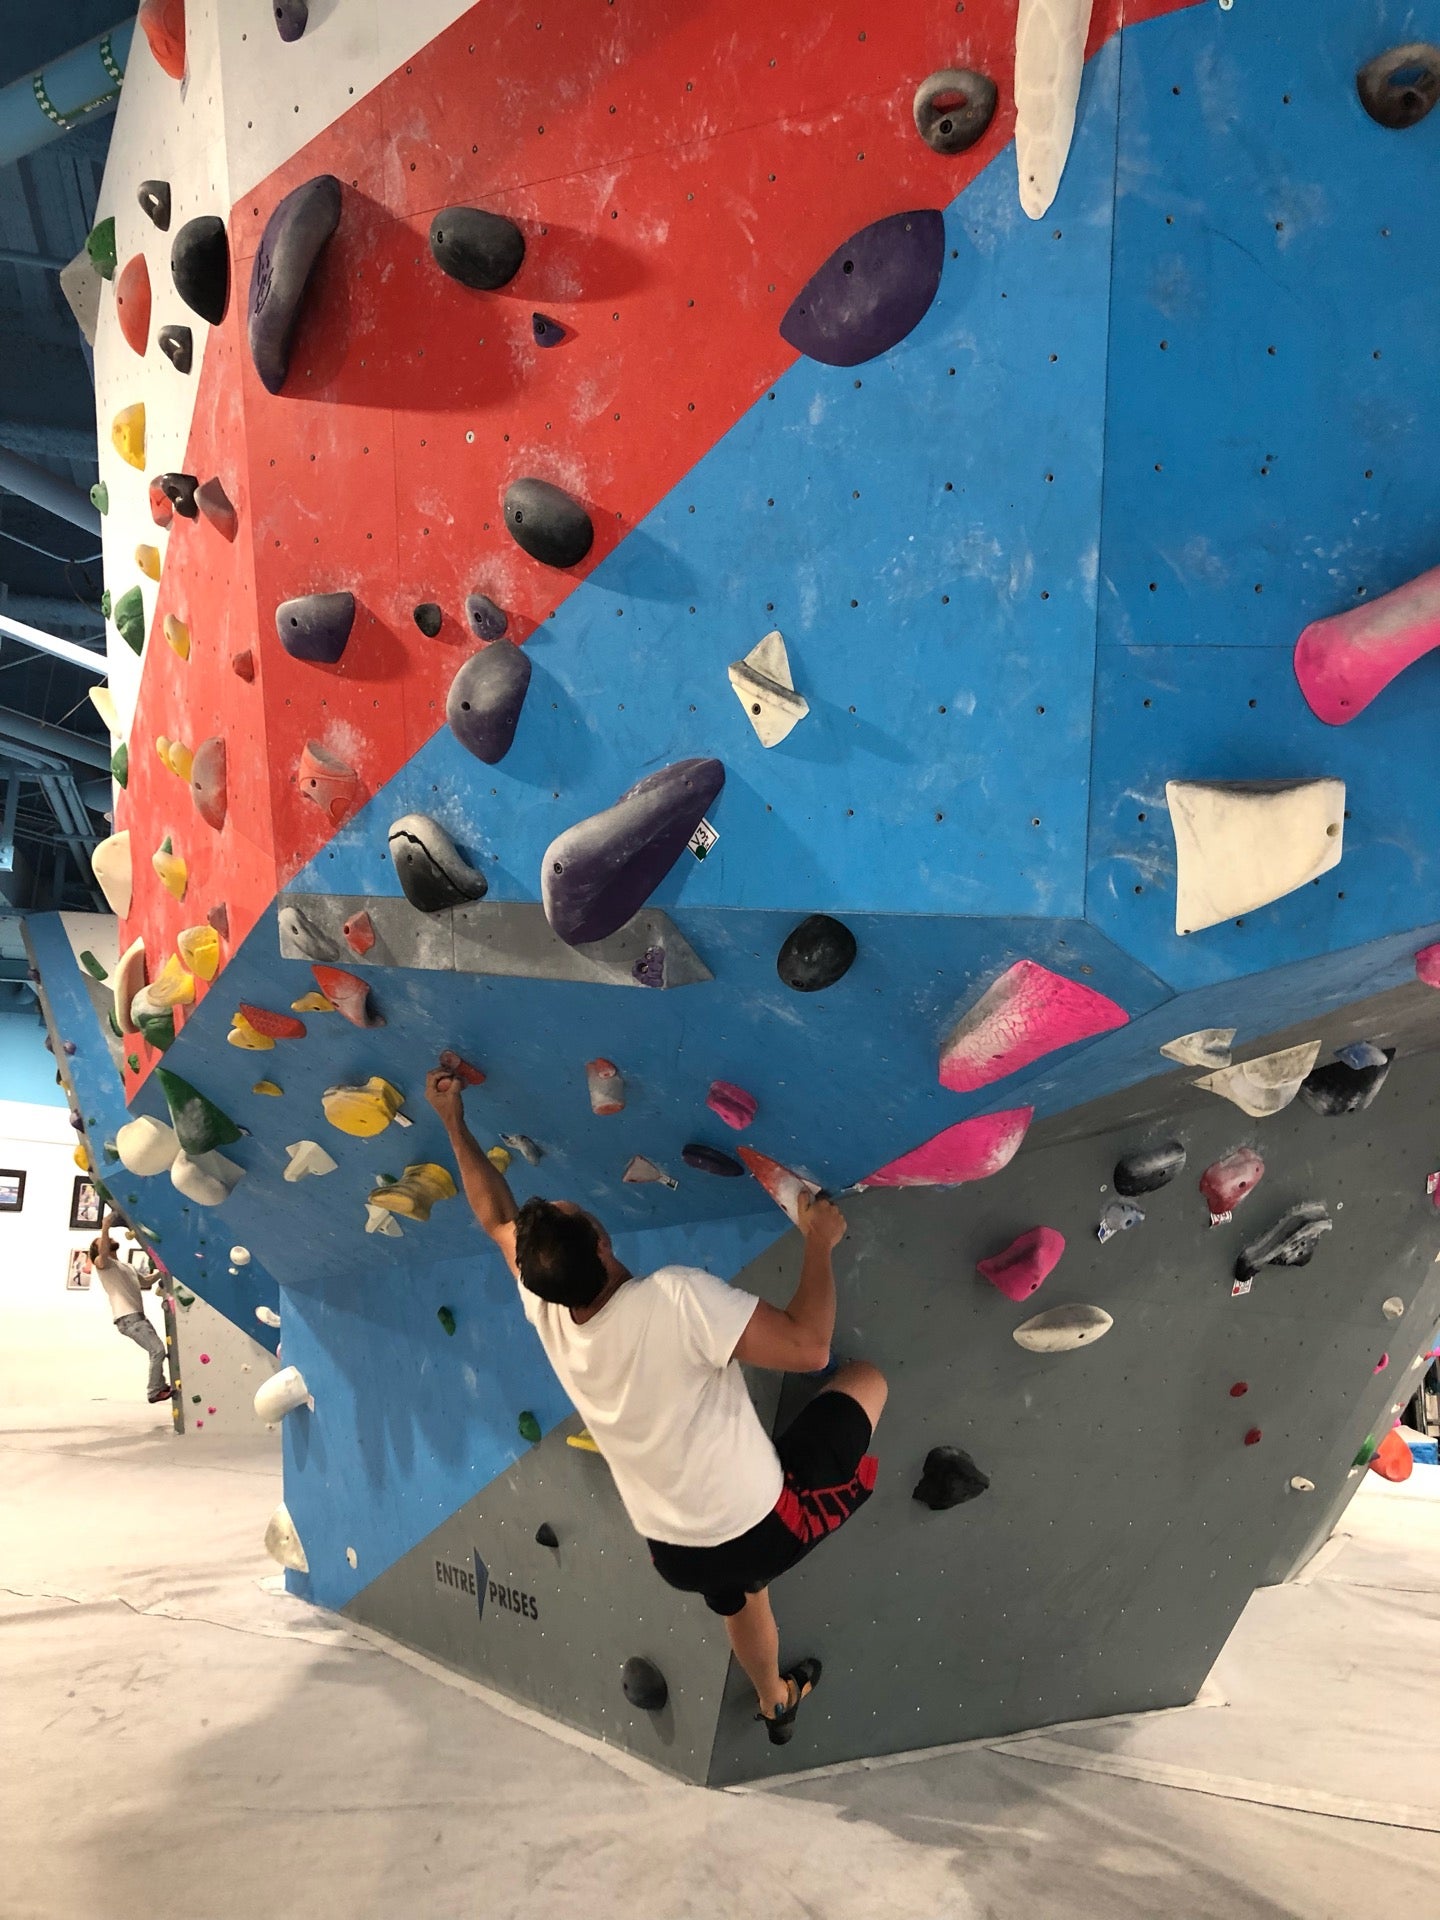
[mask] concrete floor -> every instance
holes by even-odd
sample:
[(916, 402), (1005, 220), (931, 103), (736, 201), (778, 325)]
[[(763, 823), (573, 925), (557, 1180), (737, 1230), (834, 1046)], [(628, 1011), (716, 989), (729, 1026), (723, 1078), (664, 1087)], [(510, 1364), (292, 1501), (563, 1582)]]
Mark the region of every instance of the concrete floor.
[(70, 1409), (0, 1415), (0, 1913), (4, 1920), (127, 1920), (156, 1912), (202, 1920), (448, 1919), (803, 1920), (1157, 1920), (1368, 1920), (1433, 1911), (1440, 1878), (1440, 1746), (1432, 1733), (1440, 1678), (1440, 1469), (1391, 1490), (1373, 1476), (1305, 1582), (1257, 1594), (1220, 1661), (1204, 1705), (724, 1794), (689, 1789), (499, 1707), (462, 1682), (406, 1662), (261, 1584), (275, 1572), (258, 1547), (280, 1480), (274, 1435), (174, 1439), (155, 1410), (103, 1400)]

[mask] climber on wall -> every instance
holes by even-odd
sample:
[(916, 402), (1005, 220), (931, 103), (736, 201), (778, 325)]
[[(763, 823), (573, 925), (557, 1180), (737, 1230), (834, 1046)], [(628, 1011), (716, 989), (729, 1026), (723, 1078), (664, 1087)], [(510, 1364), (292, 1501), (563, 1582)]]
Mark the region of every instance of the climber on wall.
[(446, 1129), (472, 1211), (518, 1278), (524, 1309), (562, 1383), (611, 1469), (621, 1499), (662, 1578), (724, 1616), (734, 1654), (754, 1685), (772, 1743), (789, 1742), (800, 1703), (820, 1680), (820, 1662), (805, 1658), (783, 1674), (768, 1586), (863, 1505), (875, 1483), (876, 1461), (867, 1451), (888, 1392), (882, 1373), (865, 1361), (843, 1365), (775, 1443), (760, 1424), (738, 1363), (782, 1372), (811, 1373), (828, 1364), (836, 1310), (832, 1251), (846, 1232), (844, 1217), (828, 1199), (801, 1197), (799, 1224), (805, 1242), (800, 1281), (788, 1306), (780, 1310), (697, 1269), (669, 1266), (637, 1279), (618, 1261), (604, 1226), (575, 1202), (530, 1199), (518, 1210), (508, 1186), (465, 1125), (462, 1081), (438, 1068), (427, 1075), (426, 1095)]
[(144, 1311), (140, 1281), (133, 1267), (117, 1258), (112, 1231), (115, 1216), (109, 1209), (102, 1214), (99, 1235), (90, 1245), (89, 1254), (93, 1271), (104, 1289), (117, 1332), (132, 1340), (149, 1354), (150, 1362), (147, 1398), (153, 1404), (171, 1399), (171, 1388), (166, 1379), (164, 1341), (151, 1324)]

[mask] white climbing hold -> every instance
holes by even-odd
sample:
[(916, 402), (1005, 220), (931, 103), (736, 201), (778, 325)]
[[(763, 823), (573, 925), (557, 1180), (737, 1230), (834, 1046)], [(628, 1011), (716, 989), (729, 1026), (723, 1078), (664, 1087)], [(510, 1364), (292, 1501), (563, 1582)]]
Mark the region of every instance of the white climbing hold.
[(281, 1316), (273, 1309), (267, 1306), (262, 1305), (255, 1308), (255, 1318), (267, 1327), (278, 1328), (281, 1324)]
[(1236, 1029), (1208, 1028), (1183, 1035), (1162, 1045), (1159, 1050), (1163, 1056), (1187, 1065), (1217, 1069), (1229, 1066)]
[(315, 1403), (302, 1374), (293, 1366), (287, 1366), (278, 1371), (261, 1384), (254, 1397), (254, 1411), (261, 1420), (273, 1424), (300, 1406), (307, 1406), (313, 1411)]
[(1203, 1077), (1193, 1084), (1227, 1099), (1253, 1118), (1267, 1117), (1289, 1105), (1298, 1092), (1301, 1083), (1314, 1066), (1321, 1044), (1318, 1039), (1235, 1065)]
[(367, 1202), (366, 1211), (365, 1230), (367, 1234), (379, 1233), (388, 1237), (404, 1237), (398, 1220), (392, 1211)]
[(237, 1244), (230, 1249), (230, 1260), (236, 1267), (242, 1267), (249, 1264), (252, 1257), (249, 1250), (243, 1246)]
[(673, 1190), (678, 1188), (678, 1181), (645, 1156), (635, 1155), (628, 1162), (622, 1176), (622, 1182), (629, 1184), (661, 1184)]
[(1075, 121), (1093, 0), (1019, 0), (1015, 55), (1015, 140), (1021, 207), (1031, 219), (1042, 219), (1055, 198), (1069, 153)]
[(1403, 1316), (1405, 1311), (1405, 1304), (1401, 1296), (1390, 1296), (1382, 1303), (1382, 1310), (1386, 1317), (1392, 1319), (1397, 1319)]
[(1307, 1478), (1300, 1476), (1290, 1478), (1289, 1486), (1292, 1491), (1304, 1494), (1315, 1492), (1315, 1483)]
[(143, 938), (137, 938), (118, 959), (111, 978), (111, 989), (115, 1021), (123, 1034), (132, 1034), (138, 1031), (132, 1009), (134, 1000), (145, 986), (147, 977), (147, 964)]
[(311, 1140), (304, 1140), (288, 1145), (285, 1150), (290, 1159), (283, 1175), (286, 1182), (295, 1183), (307, 1177), (326, 1175), (335, 1171), (338, 1164), (319, 1143)]
[(1176, 848), (1176, 933), (1192, 933), (1258, 909), (1295, 891), (1339, 864), (1343, 850), (1345, 783), (1337, 778), (1311, 780), (1228, 783), (1168, 781), (1166, 791)]
[(779, 744), (809, 712), (808, 702), (795, 690), (785, 643), (779, 630), (769, 632), (745, 657), (728, 665), (728, 678), (762, 746), (769, 748)]
[(129, 916), (132, 900), (133, 876), (130, 836), (127, 830), (99, 841), (91, 855), (92, 871), (112, 912), (121, 920)]
[(180, 1152), (178, 1139), (172, 1127), (149, 1116), (140, 1116), (117, 1129), (115, 1137), (115, 1146), (120, 1159), (127, 1170), (141, 1177), (155, 1176), (168, 1170)]
[(1029, 1351), (1043, 1353), (1069, 1351), (1102, 1338), (1113, 1325), (1112, 1316), (1094, 1305), (1076, 1304), (1057, 1307), (1035, 1316), (1014, 1329), (1012, 1336), (1016, 1343)]
[(345, 1550), (345, 1556), (349, 1566), (353, 1569), (358, 1568), (358, 1556), (355, 1549), (347, 1546)]
[(267, 1553), (282, 1566), (303, 1573), (309, 1573), (308, 1560), (299, 1536), (286, 1506), (282, 1501), (273, 1512), (266, 1527), (264, 1542)]
[(170, 1165), (171, 1182), (185, 1197), (202, 1206), (215, 1206), (223, 1203), (243, 1177), (245, 1170), (219, 1152), (213, 1150), (192, 1156), (182, 1151), (178, 1152)]

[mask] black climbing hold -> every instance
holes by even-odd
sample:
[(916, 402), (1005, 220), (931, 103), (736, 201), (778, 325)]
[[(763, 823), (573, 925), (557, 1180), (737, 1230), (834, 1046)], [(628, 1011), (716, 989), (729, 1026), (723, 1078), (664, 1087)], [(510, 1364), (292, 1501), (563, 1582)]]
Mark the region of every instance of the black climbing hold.
[(483, 648), (462, 665), (451, 684), (446, 704), (446, 719), (460, 744), (485, 764), (495, 764), (502, 760), (512, 744), (531, 676), (531, 663), (524, 650), (505, 640)]
[(1393, 130), (1405, 130), (1417, 124), (1428, 115), (1440, 97), (1440, 46), (1416, 41), (1387, 50), (1362, 66), (1356, 74), (1357, 93), (1367, 113), (1380, 125)]
[(437, 1319), (447, 1336), (453, 1336), (456, 1331), (457, 1322), (453, 1311), (448, 1305), (442, 1305), (437, 1310)]
[(466, 613), (472, 630), (477, 637), (486, 641), (494, 641), (504, 637), (508, 624), (507, 614), (489, 596), (476, 592), (467, 596)]
[(532, 331), (536, 344), (543, 348), (550, 348), (558, 345), (565, 339), (565, 330), (560, 324), (542, 313), (534, 312), (532, 316)]
[(559, 1549), (559, 1540), (554, 1527), (547, 1522), (538, 1527), (535, 1537), (536, 1543), (551, 1549)]
[(1115, 1192), (1130, 1199), (1157, 1190), (1172, 1181), (1186, 1164), (1186, 1149), (1180, 1142), (1171, 1140), (1152, 1147), (1138, 1149), (1121, 1157), (1115, 1165), (1112, 1178)]
[(399, 817), (390, 827), (388, 841), (390, 855), (406, 898), (421, 912), (434, 913), (482, 898), (488, 890), (487, 879), (464, 860), (445, 829), (427, 815), (412, 813)]
[(413, 617), (418, 628), (426, 637), (433, 638), (438, 636), (443, 623), (443, 609), (436, 603), (421, 603), (415, 607)]
[(854, 936), (844, 924), (825, 914), (813, 914), (793, 929), (782, 945), (777, 960), (777, 971), (784, 984), (798, 992), (816, 992), (832, 986), (848, 971), (856, 956), (857, 944)]
[(469, 206), (453, 206), (437, 212), (430, 226), (429, 243), (433, 259), (451, 277), (473, 289), (489, 291), (505, 286), (517, 274), (525, 255), (525, 238), (519, 227), (506, 217)]
[(921, 209), (889, 216), (860, 230), (838, 248), (803, 287), (780, 322), (780, 336), (800, 353), (823, 364), (848, 367), (874, 358), (903, 341), (928, 311), (938, 288), (944, 257), (944, 220), (938, 211)]
[(929, 1451), (924, 1462), (921, 1477), (911, 1496), (934, 1511), (942, 1511), (980, 1496), (989, 1488), (990, 1480), (965, 1451), (951, 1446), (937, 1446)]
[(171, 219), (171, 191), (168, 181), (156, 179), (143, 180), (137, 191), (137, 200), (142, 210), (160, 231), (168, 231)]
[(224, 318), (229, 292), (229, 254), (224, 222), (216, 216), (201, 216), (187, 222), (179, 231), (172, 246), (171, 261), (172, 278), (177, 292), (188, 306), (211, 324), (217, 324)]
[(331, 174), (322, 174), (304, 183), (282, 198), (269, 217), (253, 261), (249, 295), (247, 333), (251, 357), (263, 385), (271, 394), (279, 394), (285, 383), (292, 341), (310, 280), (322, 250), (338, 226), (341, 210), (341, 183)]
[(645, 1711), (655, 1712), (664, 1708), (668, 1699), (668, 1685), (663, 1675), (655, 1664), (647, 1659), (636, 1656), (627, 1660), (622, 1671), (622, 1686), (626, 1699), (633, 1705)]
[(699, 1143), (690, 1143), (682, 1148), (682, 1158), (686, 1164), (699, 1171), (720, 1177), (731, 1178), (743, 1176), (745, 1170), (742, 1164), (724, 1152)]
[(303, 36), (308, 23), (309, 13), (308, 0), (272, 0), (274, 16), (279, 36), (282, 42), (291, 43)]
[(997, 85), (987, 76), (968, 69), (942, 69), (930, 75), (917, 90), (912, 108), (918, 133), (935, 152), (949, 157), (968, 150), (982, 138), (992, 122), (998, 98)]
[(1324, 1202), (1305, 1202), (1291, 1209), (1267, 1232), (1245, 1246), (1236, 1261), (1234, 1270), (1236, 1281), (1249, 1282), (1265, 1266), (1303, 1267), (1311, 1262), (1321, 1237), (1333, 1227)]
[(1383, 1062), (1356, 1068), (1338, 1060), (1317, 1068), (1302, 1081), (1299, 1090), (1300, 1098), (1317, 1113), (1332, 1117), (1365, 1110), (1373, 1103), (1385, 1081), (1395, 1054), (1395, 1048), (1384, 1049)]
[(558, 486), (537, 478), (522, 478), (511, 483), (504, 497), (505, 526), (524, 551), (541, 563), (557, 568), (573, 567), (585, 558), (593, 544), (594, 528), (586, 510)]
[(188, 326), (176, 324), (161, 327), (157, 335), (157, 344), (178, 372), (186, 375), (191, 371), (193, 356), (193, 332)]
[(196, 499), (198, 479), (192, 475), (171, 472), (159, 475), (154, 483), (170, 503), (175, 513), (192, 520), (198, 519), (199, 509)]
[(282, 602), (274, 612), (277, 634), (288, 653), (297, 660), (330, 665), (339, 661), (346, 648), (354, 620), (355, 602), (350, 591), (314, 593)]

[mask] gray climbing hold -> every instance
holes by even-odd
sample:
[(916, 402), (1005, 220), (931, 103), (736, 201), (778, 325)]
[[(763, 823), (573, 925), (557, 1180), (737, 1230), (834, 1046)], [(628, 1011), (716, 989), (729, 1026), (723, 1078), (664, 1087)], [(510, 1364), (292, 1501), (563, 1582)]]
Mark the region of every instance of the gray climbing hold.
[(544, 1150), (528, 1135), (512, 1133), (501, 1133), (500, 1139), (504, 1146), (513, 1152), (518, 1152), (528, 1164), (538, 1165), (544, 1157)]
[(503, 287), (516, 275), (525, 257), (525, 237), (513, 220), (469, 206), (453, 206), (440, 210), (432, 220), (429, 236), (430, 251), (437, 265), (452, 278), (473, 289), (491, 291)]
[(813, 914), (793, 929), (784, 942), (777, 958), (777, 972), (784, 983), (797, 993), (821, 991), (833, 985), (848, 971), (856, 956), (857, 944), (854, 936), (844, 924), (825, 914)]
[(343, 956), (340, 944), (317, 926), (313, 920), (297, 906), (282, 906), (276, 917), (284, 957), (299, 957), (318, 962), (331, 962)]
[(1180, 1036), (1162, 1045), (1159, 1050), (1163, 1056), (1188, 1065), (1219, 1069), (1229, 1067), (1231, 1060), (1231, 1050), (1237, 1030), (1233, 1028), (1207, 1028)]
[(1373, 1103), (1386, 1079), (1396, 1049), (1390, 1048), (1380, 1052), (1380, 1062), (1357, 1067), (1339, 1060), (1313, 1070), (1300, 1084), (1299, 1098), (1315, 1111), (1329, 1118), (1365, 1110)]
[(668, 1685), (663, 1675), (654, 1663), (642, 1657), (632, 1657), (626, 1661), (622, 1670), (622, 1686), (626, 1699), (633, 1705), (645, 1711), (656, 1712), (664, 1708), (668, 1699)]
[(912, 1498), (935, 1511), (944, 1511), (982, 1495), (990, 1487), (990, 1479), (964, 1450), (949, 1446), (938, 1446), (927, 1452), (920, 1479), (912, 1493)]
[(542, 899), (547, 920), (559, 938), (573, 945), (602, 940), (619, 930), (647, 900), (672, 868), (725, 782), (723, 763), (711, 758), (693, 758), (671, 764), (641, 779), (611, 807), (572, 826), (552, 841), (543, 858), (541, 878)]
[(1118, 1234), (1144, 1222), (1146, 1214), (1129, 1201), (1118, 1200), (1108, 1203), (1102, 1212), (1096, 1231), (1096, 1238), (1103, 1245)]
[(1405, 130), (1418, 124), (1430, 113), (1440, 95), (1440, 48), (1430, 43), (1412, 42), (1389, 49), (1366, 63), (1356, 74), (1357, 92), (1366, 112), (1380, 125), (1391, 130)]
[(808, 702), (795, 688), (783, 637), (777, 629), (766, 635), (748, 654), (728, 666), (729, 681), (757, 737), (766, 749), (780, 744), (809, 712)]
[(1234, 1272), (1237, 1283), (1248, 1284), (1265, 1266), (1304, 1267), (1312, 1260), (1321, 1238), (1334, 1227), (1323, 1201), (1303, 1203), (1290, 1209), (1271, 1229), (1243, 1248), (1235, 1263)]
[(700, 1143), (690, 1143), (683, 1147), (681, 1157), (685, 1163), (694, 1169), (717, 1177), (730, 1178), (743, 1177), (745, 1170), (741, 1163), (728, 1154)]
[(1386, 1065), (1389, 1057), (1384, 1050), (1369, 1041), (1361, 1040), (1336, 1049), (1336, 1058), (1348, 1066), (1357, 1069)]
[(305, 662), (330, 665), (337, 663), (344, 653), (353, 625), (356, 601), (349, 591), (313, 593), (282, 602), (275, 611), (275, 624), (278, 637), (291, 657)]
[(1157, 1190), (1172, 1181), (1186, 1164), (1186, 1150), (1180, 1142), (1171, 1140), (1152, 1147), (1135, 1150), (1118, 1160), (1113, 1171), (1113, 1185), (1118, 1194), (1131, 1198)]
[(308, 0), (272, 0), (273, 11), (278, 33), (282, 42), (292, 43), (302, 37), (308, 24), (309, 12)]
[(443, 610), (438, 603), (421, 603), (415, 607), (413, 615), (416, 626), (427, 638), (436, 638), (440, 632), (443, 622)]
[(322, 174), (302, 184), (280, 200), (269, 217), (252, 265), (247, 328), (251, 357), (263, 385), (274, 395), (284, 387), (293, 337), (309, 283), (322, 250), (338, 226), (341, 209), (341, 183), (331, 174)]
[(498, 640), (505, 635), (508, 625), (507, 614), (489, 596), (476, 592), (467, 596), (466, 613), (473, 633), (481, 640), (491, 642)]
[(412, 813), (400, 817), (390, 827), (388, 839), (390, 855), (407, 900), (421, 912), (433, 913), (481, 899), (488, 890), (488, 881), (464, 859), (443, 827), (427, 815)]
[(594, 538), (593, 524), (586, 510), (561, 488), (539, 478), (525, 477), (511, 482), (504, 496), (504, 518), (508, 532), (528, 555), (544, 564), (561, 570), (579, 564), (589, 552)]
[(171, 260), (172, 278), (177, 292), (187, 305), (213, 326), (224, 318), (229, 293), (229, 254), (224, 222), (216, 216), (200, 216), (185, 223), (172, 243)]
[(193, 357), (193, 332), (188, 326), (173, 324), (160, 327), (157, 336), (157, 344), (178, 372), (186, 374), (191, 372)]
[(838, 247), (800, 291), (779, 324), (780, 335), (793, 349), (822, 364), (846, 367), (868, 361), (896, 346), (913, 331), (930, 307), (938, 289), (945, 251), (944, 219), (937, 210), (919, 209), (889, 216), (860, 230)]
[(993, 120), (998, 98), (997, 84), (984, 75), (969, 69), (942, 69), (930, 75), (917, 89), (912, 107), (917, 132), (935, 152), (948, 157), (965, 152), (982, 138)]
[(445, 713), (452, 732), (465, 749), (487, 765), (501, 762), (512, 745), (531, 676), (531, 662), (523, 649), (504, 640), (483, 648), (461, 666), (450, 686)]
[(160, 231), (168, 231), (171, 219), (171, 191), (168, 181), (149, 178), (141, 182), (136, 194), (140, 208)]

